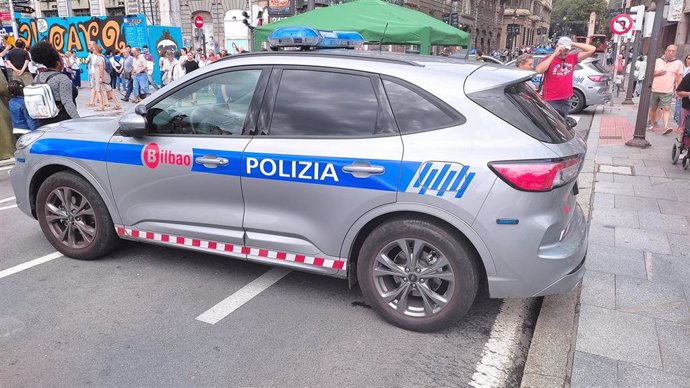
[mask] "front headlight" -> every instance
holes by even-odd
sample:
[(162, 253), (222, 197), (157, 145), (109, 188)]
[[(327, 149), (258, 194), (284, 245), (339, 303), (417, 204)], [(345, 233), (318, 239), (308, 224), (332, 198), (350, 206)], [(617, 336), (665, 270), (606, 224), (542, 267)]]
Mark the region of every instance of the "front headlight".
[(24, 149), (28, 147), (46, 133), (41, 130), (35, 130), (21, 136), (15, 145), (18, 150)]

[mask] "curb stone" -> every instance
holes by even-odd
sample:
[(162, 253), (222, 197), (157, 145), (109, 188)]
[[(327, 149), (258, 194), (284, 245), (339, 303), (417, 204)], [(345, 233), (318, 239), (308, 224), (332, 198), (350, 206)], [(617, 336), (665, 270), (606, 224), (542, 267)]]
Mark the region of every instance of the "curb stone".
[[(566, 294), (548, 296), (544, 297), (535, 328), (526, 362), (520, 388), (569, 387), (572, 370), (579, 312), (579, 300), (581, 288), (579, 284), (575, 289)], [(586, 182), (588, 187), (581, 187), (579, 192), (588, 194), (586, 198), (578, 198), (578, 202), (582, 207), (589, 224), (591, 216), (591, 203), (594, 192), (593, 188), (596, 172), (596, 158), (602, 110), (597, 107), (587, 137), (587, 153), (584, 160), (591, 163), (586, 163), (580, 175), (581, 181)]]

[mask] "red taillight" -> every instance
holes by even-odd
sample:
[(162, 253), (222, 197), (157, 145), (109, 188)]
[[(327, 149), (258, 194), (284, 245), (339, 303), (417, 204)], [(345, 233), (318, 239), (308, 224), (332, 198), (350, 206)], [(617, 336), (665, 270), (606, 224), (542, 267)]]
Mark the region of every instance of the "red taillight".
[(576, 155), (571, 157), (560, 159), (530, 160), (522, 161), (504, 161), (490, 162), (489, 166), (500, 178), (511, 186), (519, 190), (528, 191), (545, 192), (564, 185), (574, 180), (578, 176), (583, 159), (582, 155)]
[(604, 75), (591, 75), (587, 77), (592, 81), (597, 83), (606, 81), (608, 77)]

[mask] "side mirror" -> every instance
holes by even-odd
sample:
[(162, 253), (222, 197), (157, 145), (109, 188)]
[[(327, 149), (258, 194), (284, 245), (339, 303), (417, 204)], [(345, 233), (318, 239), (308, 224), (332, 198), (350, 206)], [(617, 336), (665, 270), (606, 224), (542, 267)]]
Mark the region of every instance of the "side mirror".
[(131, 137), (142, 137), (147, 135), (148, 131), (146, 119), (142, 116), (136, 113), (130, 113), (123, 116), (119, 121), (120, 128), (119, 131), (122, 136)]
[(145, 104), (140, 104), (136, 106), (135, 107), (135, 113), (142, 116), (146, 116), (147, 112), (147, 109)]
[(565, 120), (567, 125), (570, 130), (574, 129), (577, 125), (577, 121), (572, 117), (568, 116)]

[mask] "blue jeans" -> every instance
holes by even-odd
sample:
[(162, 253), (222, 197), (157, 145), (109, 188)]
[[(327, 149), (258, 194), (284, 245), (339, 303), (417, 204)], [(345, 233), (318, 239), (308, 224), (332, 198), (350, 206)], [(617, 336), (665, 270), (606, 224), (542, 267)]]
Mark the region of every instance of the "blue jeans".
[(564, 119), (566, 118), (570, 110), (570, 99), (566, 99), (564, 100), (557, 100), (547, 101)]
[(133, 88), (133, 79), (131, 78), (127, 79), (124, 79), (125, 87), (125, 91), (126, 93), (124, 98), (127, 100), (129, 99), (131, 94), (132, 94)]
[(148, 93), (148, 87), (149, 81), (146, 73), (136, 73), (133, 78), (133, 92), (135, 97), (140, 97)]

